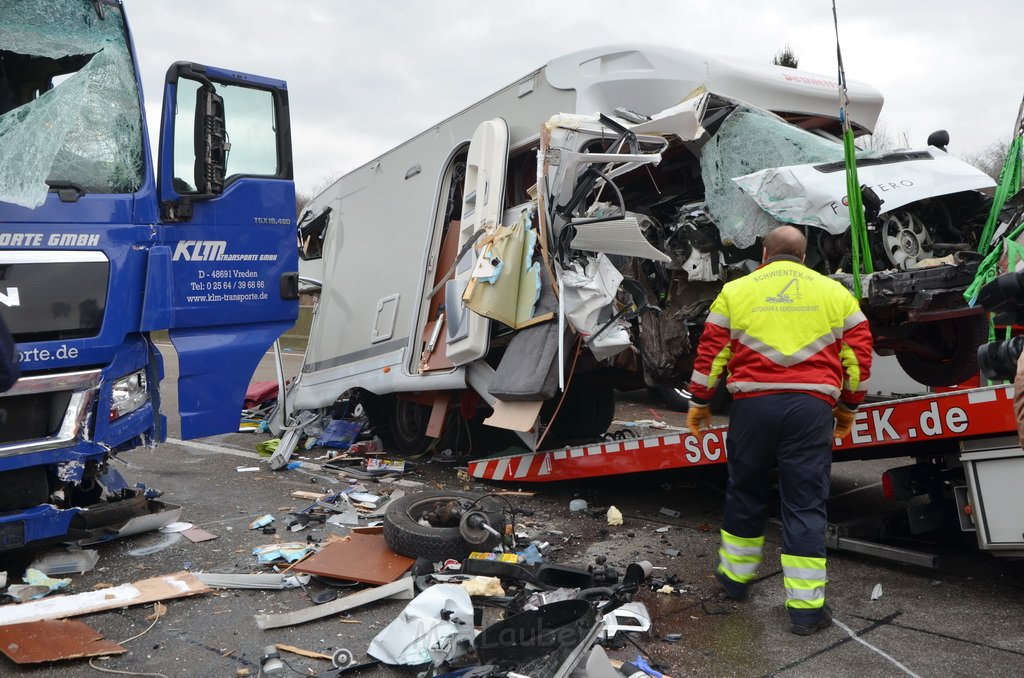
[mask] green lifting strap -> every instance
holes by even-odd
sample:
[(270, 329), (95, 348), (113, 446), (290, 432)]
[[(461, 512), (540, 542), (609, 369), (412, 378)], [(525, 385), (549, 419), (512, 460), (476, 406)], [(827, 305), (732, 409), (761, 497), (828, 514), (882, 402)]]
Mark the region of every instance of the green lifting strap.
[[(1001, 172), (991, 208), (978, 244), (978, 252), (985, 257), (978, 268), (973, 281), (964, 293), (964, 298), (970, 306), (975, 305), (980, 288), (995, 279), (1001, 251), (992, 241), (1003, 208), (1007, 200), (1021, 190), (1022, 157), (1024, 130), (1024, 100), (1022, 100), (1016, 121), (1013, 136)], [(1024, 229), (1024, 223), (1002, 238), (1011, 243)]]
[(847, 87), (839, 40), (837, 11), (834, 0), (832, 6), (836, 36), (837, 59), (840, 106), (840, 120), (843, 131), (844, 161), (845, 167), (847, 202), (850, 220), (851, 249), (853, 262), (853, 288), (858, 301), (862, 298), (861, 277), (862, 272), (873, 273), (873, 263), (871, 257), (861, 191), (857, 170), (853, 130), (847, 112), (849, 101)]

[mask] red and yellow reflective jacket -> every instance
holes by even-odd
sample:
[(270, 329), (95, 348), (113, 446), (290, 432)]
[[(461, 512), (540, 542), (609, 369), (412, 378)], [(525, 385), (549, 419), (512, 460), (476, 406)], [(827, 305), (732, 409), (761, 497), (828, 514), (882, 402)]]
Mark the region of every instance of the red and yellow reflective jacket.
[(690, 387), (694, 401), (699, 404), (710, 401), (721, 379), (727, 375), (727, 389), (737, 398), (784, 392), (804, 392), (818, 397), (834, 405), (838, 399), (852, 409), (864, 399), (872, 358), (872, 338), (868, 323), (851, 293), (839, 283), (804, 266), (793, 257), (783, 255), (774, 258), (748, 275), (726, 284), (712, 305), (699, 345)]

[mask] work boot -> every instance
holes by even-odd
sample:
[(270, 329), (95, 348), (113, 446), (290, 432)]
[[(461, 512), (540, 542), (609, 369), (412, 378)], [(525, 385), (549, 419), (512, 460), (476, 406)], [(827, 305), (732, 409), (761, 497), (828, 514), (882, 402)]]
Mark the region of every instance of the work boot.
[(715, 578), (728, 598), (735, 601), (741, 601), (746, 599), (748, 595), (748, 586), (731, 580), (716, 567), (714, 573)]
[(791, 626), (791, 632), (797, 635), (803, 636), (807, 636), (828, 628), (832, 625), (832, 613), (827, 603), (822, 609), (818, 620), (811, 623), (799, 623), (793, 622)]

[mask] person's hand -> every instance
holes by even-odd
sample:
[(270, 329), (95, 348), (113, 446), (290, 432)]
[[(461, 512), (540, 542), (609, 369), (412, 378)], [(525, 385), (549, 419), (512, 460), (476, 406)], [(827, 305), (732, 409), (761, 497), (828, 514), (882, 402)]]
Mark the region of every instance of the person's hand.
[(856, 414), (854, 410), (850, 410), (840, 402), (833, 410), (835, 421), (834, 438), (842, 438), (846, 436), (850, 433), (854, 420)]
[(711, 428), (712, 416), (708, 405), (700, 405), (690, 402), (687, 415), (687, 425), (692, 434), (698, 436), (701, 429)]

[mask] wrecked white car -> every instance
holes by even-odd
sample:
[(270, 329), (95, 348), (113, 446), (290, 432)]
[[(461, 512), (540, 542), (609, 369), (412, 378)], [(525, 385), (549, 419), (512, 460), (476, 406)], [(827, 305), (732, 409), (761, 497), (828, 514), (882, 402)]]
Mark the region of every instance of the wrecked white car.
[[(664, 133), (658, 141), (644, 131), (664, 129), (667, 124), (654, 121), (628, 126), (614, 120), (552, 119), (551, 148), (560, 152), (588, 133), (594, 137), (590, 148), (649, 149), (648, 163), (607, 180), (597, 171), (610, 165), (605, 162), (584, 162), (584, 173), (563, 172), (549, 161), (545, 170), (554, 209), (551, 216), (556, 242), (571, 245), (556, 250), (562, 261), (588, 257), (587, 249), (622, 254), (613, 244), (580, 244), (578, 240), (558, 236), (564, 228), (591, 229), (595, 213), (638, 217), (647, 241), (670, 258), (616, 258), (619, 269), (642, 284), (650, 304), (661, 311), (644, 315), (636, 333), (647, 384), (684, 385), (709, 306), (725, 281), (746, 274), (760, 263), (760, 238), (781, 222), (803, 226), (808, 238), (807, 264), (850, 283), (852, 264), (842, 144), (831, 133), (802, 129), (751, 105), (714, 94), (704, 94), (668, 117), (689, 116), (692, 133)], [(967, 307), (960, 296), (976, 270), (975, 248), (987, 213), (988, 199), (978, 190), (995, 185), (990, 177), (934, 147), (925, 149), (862, 153), (857, 161), (867, 206), (874, 275), (868, 277), (862, 305), (871, 322), (879, 352), (894, 352), (906, 373), (928, 386), (961, 382), (977, 372), (974, 351), (984, 340), (986, 325), (978, 310)]]

